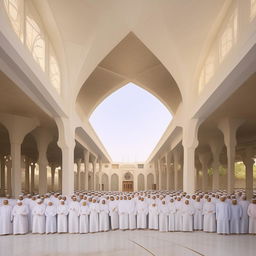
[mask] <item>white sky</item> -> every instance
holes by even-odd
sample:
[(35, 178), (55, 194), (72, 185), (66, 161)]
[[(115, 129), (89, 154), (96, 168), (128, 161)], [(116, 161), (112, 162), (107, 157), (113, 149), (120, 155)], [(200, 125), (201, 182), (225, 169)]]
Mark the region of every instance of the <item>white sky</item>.
[(131, 83), (130, 83), (115, 92), (104, 100), (96, 109), (91, 116), (89, 120), (106, 149), (114, 162), (145, 162), (163, 134), (172, 118), (171, 114), (168, 110), (158, 99), (148, 92), (141, 88)]

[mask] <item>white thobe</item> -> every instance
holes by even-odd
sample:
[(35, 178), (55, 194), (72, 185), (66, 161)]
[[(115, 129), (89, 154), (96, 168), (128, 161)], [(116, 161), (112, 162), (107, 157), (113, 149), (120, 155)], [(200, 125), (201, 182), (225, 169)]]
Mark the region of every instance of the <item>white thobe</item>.
[(46, 234), (51, 233), (55, 233), (57, 232), (56, 219), (57, 211), (56, 206), (53, 205), (49, 206), (49, 204), (46, 208), (45, 212), (46, 218)]
[(99, 231), (108, 231), (109, 229), (109, 209), (108, 205), (104, 204), (100, 204), (99, 207)]
[(230, 233), (233, 234), (239, 234), (240, 232), (240, 222), (242, 215), (242, 208), (239, 204), (235, 205), (232, 204), (230, 207), (231, 212), (230, 225)]
[(168, 205), (164, 204), (163, 206), (163, 204), (159, 206), (159, 231), (162, 232), (167, 232), (168, 230), (168, 223), (169, 209)]
[(0, 208), (0, 235), (4, 235), (11, 234), (12, 232), (12, 224), (11, 220), (12, 216), (12, 206), (8, 205), (2, 205)]
[(245, 200), (241, 200), (240, 202), (239, 200), (239, 205), (241, 205), (242, 209), (242, 215), (240, 225), (240, 233), (245, 234), (247, 234), (249, 231), (249, 217), (247, 213), (249, 204), (250, 204), (249, 201)]
[(217, 229), (217, 233), (225, 234), (229, 234), (230, 232), (229, 226), (230, 216), (230, 203), (222, 202), (220, 202), (216, 204), (216, 211)]
[(109, 212), (110, 210), (109, 214), (111, 219), (111, 229), (114, 230), (119, 228), (119, 223), (118, 206), (118, 201), (116, 200), (112, 201), (109, 201)]
[(98, 217), (99, 211), (99, 207), (98, 203), (91, 203), (89, 207), (90, 211), (90, 216), (89, 220), (90, 219), (89, 223), (90, 223), (89, 231), (92, 233), (94, 232), (98, 232), (99, 230), (99, 215)]
[(170, 203), (169, 206), (169, 219), (168, 223), (169, 221), (168, 231), (175, 231), (175, 223), (176, 207), (174, 202), (172, 203)]
[(23, 204), (24, 205), (20, 205), (22, 206), (15, 205), (12, 211), (13, 225), (13, 234), (26, 234), (28, 231), (28, 210), (27, 206)]
[(88, 205), (84, 206), (80, 206), (80, 216), (79, 229), (80, 233), (88, 233), (89, 231), (89, 218), (90, 210)]
[(138, 201), (137, 210), (137, 228), (140, 229), (146, 229), (147, 227), (147, 220), (148, 210), (148, 206), (146, 202), (144, 201)]
[(151, 229), (158, 230), (159, 227), (158, 222), (158, 214), (159, 216), (158, 206), (153, 206), (152, 203), (149, 207), (149, 219), (148, 228)]
[(68, 232), (71, 233), (78, 233), (79, 231), (79, 215), (80, 207), (79, 202), (75, 201), (72, 201), (69, 206), (68, 226)]
[(200, 202), (195, 201), (193, 204), (194, 208), (195, 208), (194, 221), (194, 230), (202, 230), (203, 228), (203, 204), (200, 200)]
[(59, 204), (57, 208), (57, 232), (60, 233), (66, 233), (67, 231), (67, 221), (68, 223), (67, 219), (68, 213), (69, 212), (68, 210), (68, 206), (64, 204), (64, 205)]
[(45, 206), (42, 202), (42, 204), (38, 205), (40, 204), (35, 205), (35, 206), (32, 211), (33, 218), (32, 229), (32, 233), (41, 233), (39, 234), (45, 233)]
[(188, 205), (184, 204), (181, 211), (182, 211), (182, 231), (193, 231), (193, 216), (195, 212), (195, 210), (193, 206), (189, 204)]
[(206, 202), (204, 203), (203, 212), (204, 217), (203, 222), (203, 231), (208, 232), (216, 232), (216, 215), (215, 217), (216, 208), (215, 203), (211, 202)]
[(129, 200), (127, 201), (128, 205), (128, 209), (129, 221), (129, 229), (132, 230), (136, 229), (136, 204), (134, 200)]
[(182, 231), (182, 211), (183, 203), (180, 201), (176, 201), (175, 204), (176, 209), (175, 220), (175, 231)]
[(36, 200), (32, 200), (32, 198), (29, 202), (28, 206), (29, 210), (28, 220), (29, 224), (29, 231), (32, 231), (33, 219), (33, 215), (32, 213), (33, 209), (37, 204)]
[(251, 203), (248, 208), (248, 212), (247, 210), (249, 217), (249, 233), (252, 234), (256, 234), (256, 204)]
[(126, 200), (120, 200), (118, 208), (119, 216), (119, 229), (124, 230), (128, 229), (129, 227), (128, 209), (128, 201)]

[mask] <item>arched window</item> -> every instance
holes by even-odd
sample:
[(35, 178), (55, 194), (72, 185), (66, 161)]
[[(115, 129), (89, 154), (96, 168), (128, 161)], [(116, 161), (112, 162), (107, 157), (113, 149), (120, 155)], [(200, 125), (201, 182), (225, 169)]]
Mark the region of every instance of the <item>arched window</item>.
[(26, 44), (28, 48), (31, 52), (36, 62), (39, 64), (43, 71), (45, 71), (45, 41), (42, 34), (41, 30), (37, 23), (31, 17), (27, 16), (26, 19)]
[(23, 0), (4, 0), (6, 11), (8, 15), (10, 21), (15, 32), (23, 43), (24, 39), (23, 38)]
[(234, 13), (229, 19), (225, 29), (220, 39), (220, 61), (223, 61), (224, 59), (230, 51), (233, 46), (236, 42), (237, 38), (237, 25), (238, 19), (237, 15), (237, 11), (236, 9)]
[(256, 16), (256, 0), (251, 0), (250, 16), (251, 22)]
[(57, 59), (56, 60), (56, 55), (55, 55), (53, 50), (51, 46), (50, 48), (49, 55), (49, 77), (52, 84), (59, 94), (61, 90), (60, 86), (61, 82), (60, 75), (60, 70)]
[(199, 82), (199, 86), (198, 91), (200, 94), (206, 84), (208, 83), (213, 76), (214, 72), (214, 67), (215, 69), (214, 62), (214, 56), (212, 55), (210, 55), (206, 60), (203, 68), (200, 75)]

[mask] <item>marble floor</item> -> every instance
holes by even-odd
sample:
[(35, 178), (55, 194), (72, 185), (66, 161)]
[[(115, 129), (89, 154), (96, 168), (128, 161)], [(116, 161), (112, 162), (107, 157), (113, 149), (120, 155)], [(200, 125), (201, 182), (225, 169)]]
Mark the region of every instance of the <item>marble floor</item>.
[(239, 235), (225, 236), (214, 234), (207, 234), (202, 232), (184, 233), (162, 233), (155, 231), (110, 231), (112, 232), (79, 235), (74, 234), (34, 235), (30, 234), (21, 236), (0, 236), (0, 256), (86, 256), (120, 256), (137, 256), (135, 255), (144, 256), (150, 255), (165, 256), (196, 256), (200, 255), (211, 256), (245, 256), (256, 256), (256, 236), (246, 235)]

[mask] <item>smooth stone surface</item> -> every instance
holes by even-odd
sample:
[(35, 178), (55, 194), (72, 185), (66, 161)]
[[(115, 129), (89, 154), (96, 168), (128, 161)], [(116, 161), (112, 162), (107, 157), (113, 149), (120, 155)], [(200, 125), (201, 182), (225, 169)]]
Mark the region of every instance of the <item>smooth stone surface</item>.
[(225, 236), (200, 232), (187, 233), (179, 232), (174, 232), (163, 233), (156, 231), (112, 231), (108, 232), (91, 234), (64, 234), (42, 235), (22, 235), (0, 236), (0, 255), (17, 256), (80, 256), (84, 255), (89, 256), (115, 256), (119, 255), (126, 256), (130, 255), (135, 256), (137, 255), (142, 256), (152, 255), (163, 256), (194, 256), (198, 255), (217, 256), (239, 256), (243, 255), (250, 256), (255, 256), (256, 248), (256, 236), (248, 235), (235, 235)]

